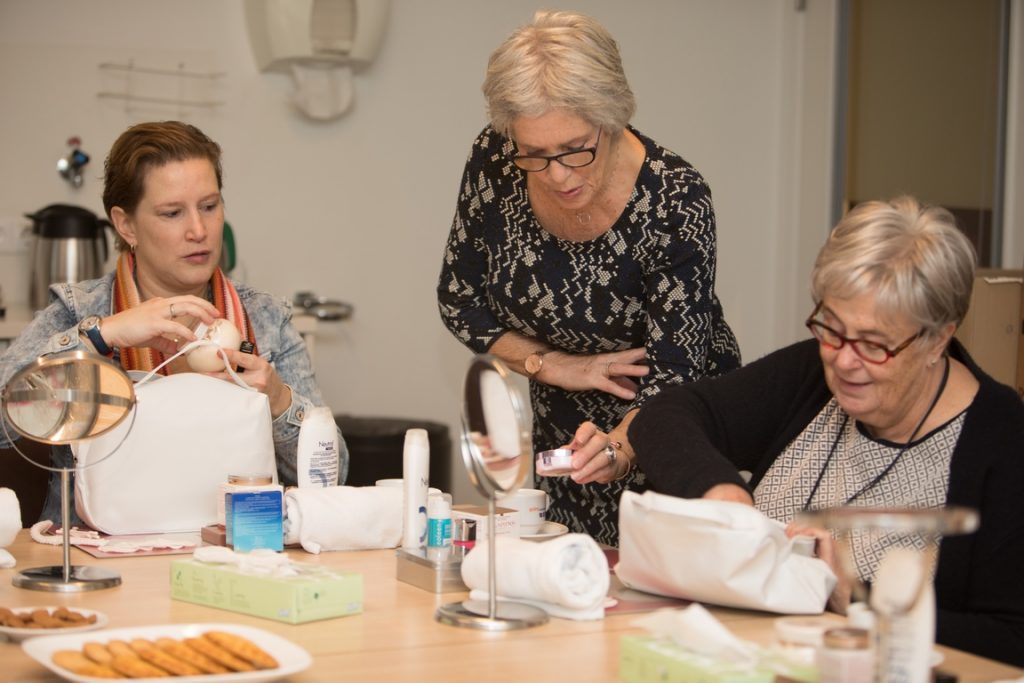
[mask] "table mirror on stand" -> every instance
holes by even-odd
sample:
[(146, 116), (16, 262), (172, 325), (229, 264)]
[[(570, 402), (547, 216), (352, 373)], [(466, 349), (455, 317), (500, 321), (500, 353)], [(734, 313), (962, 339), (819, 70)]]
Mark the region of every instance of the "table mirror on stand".
[[(135, 395), (132, 381), (120, 366), (98, 355), (81, 351), (70, 351), (40, 357), (13, 375), (0, 394), (3, 430), (14, 449), (34, 466), (60, 473), (63, 565), (30, 568), (14, 576), (13, 583), (16, 587), (53, 592), (80, 592), (112, 587), (121, 584), (120, 574), (105, 569), (89, 566), (71, 566), (70, 558), (70, 476), (77, 466), (57, 466), (34, 460), (19, 449), (8, 431), (8, 425), (25, 438), (51, 446), (76, 444), (99, 436), (119, 426), (129, 414), (134, 415)], [(102, 462), (116, 451), (117, 447), (91, 464)]]
[(462, 416), (461, 451), (470, 481), (488, 501), (487, 537), (488, 567), (488, 601), (470, 600), (442, 605), (434, 617), (443, 624), (493, 631), (513, 630), (541, 625), (548, 621), (547, 612), (530, 605), (497, 599), (495, 537), (495, 516), (497, 501), (515, 493), (529, 476), (532, 459), (530, 432), (519, 393), (509, 382), (509, 371), (501, 361), (490, 355), (477, 355), (472, 361), (466, 375)]
[[(893, 621), (911, 612), (923, 597), (932, 579), (939, 542), (942, 537), (972, 533), (978, 528), (979, 516), (974, 509), (953, 506), (935, 509), (838, 507), (799, 514), (796, 520), (799, 524), (832, 530), (836, 536), (839, 561), (842, 571), (851, 583), (854, 599), (869, 604), (875, 616), (877, 631), (876, 681), (898, 680), (894, 673), (889, 671)], [(905, 572), (900, 584), (906, 589), (903, 595), (888, 595), (881, 599), (872, 599), (859, 575), (852, 551), (852, 537), (857, 534), (876, 534), (910, 542), (917, 551), (911, 567), (915, 570)]]

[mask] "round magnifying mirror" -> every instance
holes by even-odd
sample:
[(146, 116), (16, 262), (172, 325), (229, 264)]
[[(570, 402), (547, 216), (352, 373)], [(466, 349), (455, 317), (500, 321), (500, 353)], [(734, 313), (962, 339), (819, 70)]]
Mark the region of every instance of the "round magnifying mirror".
[(515, 388), (509, 384), (509, 371), (497, 358), (484, 355), (474, 357), (466, 376), (464, 390), (462, 455), (470, 480), (481, 494), (488, 498), (509, 496), (521, 487), (530, 471), (530, 434), (521, 399)]
[(34, 441), (50, 444), (69, 444), (99, 436), (120, 424), (130, 412), (135, 400), (133, 385), (129, 377), (119, 366), (100, 356), (80, 351), (72, 351), (42, 357), (18, 371), (2, 389), (3, 419), (21, 435)]
[[(135, 401), (134, 385), (122, 368), (103, 357), (81, 351), (71, 351), (40, 357), (14, 374), (0, 393), (3, 427), (10, 441), (8, 425), (22, 436), (33, 441), (53, 445), (73, 444), (100, 436), (121, 424), (132, 411)], [(120, 583), (120, 576), (106, 569), (70, 566), (70, 473), (73, 468), (57, 467), (30, 458), (12, 443), (17, 452), (36, 466), (61, 473), (63, 565), (27, 569), (14, 577), (13, 582), (17, 587), (60, 592), (75, 592), (115, 586)], [(116, 452), (115, 448), (94, 462), (100, 462)]]
[(478, 355), (471, 362), (465, 379), (461, 442), (463, 458), (470, 481), (488, 500), (487, 542), (488, 562), (488, 601), (469, 600), (441, 605), (435, 616), (438, 621), (449, 625), (495, 631), (511, 630), (540, 625), (548, 621), (548, 614), (535, 606), (509, 601), (497, 602), (495, 571), (495, 516), (496, 500), (513, 494), (521, 487), (529, 474), (532, 461), (530, 430), (518, 391), (509, 381), (509, 371), (501, 361), (490, 355)]

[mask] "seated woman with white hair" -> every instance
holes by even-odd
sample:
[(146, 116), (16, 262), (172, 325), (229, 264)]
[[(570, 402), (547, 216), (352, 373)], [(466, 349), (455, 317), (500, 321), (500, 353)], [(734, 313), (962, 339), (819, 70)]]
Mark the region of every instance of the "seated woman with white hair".
[[(975, 253), (948, 211), (904, 197), (893, 201), (862, 203), (841, 220), (818, 255), (812, 277), (813, 310), (806, 323), (814, 338), (782, 349), (722, 377), (667, 389), (626, 418), (629, 427), (604, 435), (585, 422), (576, 437), (595, 442), (594, 452), (610, 439), (622, 441), (625, 457), (613, 466), (599, 456), (587, 464), (586, 473), (597, 480), (613, 478), (635, 462), (657, 492), (683, 497), (731, 500), (753, 505), (768, 516), (788, 524), (787, 533), (816, 537), (818, 554), (840, 574), (833, 537), (827, 530), (801, 528), (792, 523), (799, 512), (838, 506), (933, 508), (956, 505), (978, 509), (982, 523), (975, 534), (943, 538), (934, 575), (938, 643), (1024, 666), (1024, 442), (1024, 405), (1014, 389), (1000, 384), (987, 375), (953, 336), (968, 310), (974, 277)], [(886, 549), (912, 539), (867, 534), (852, 537), (852, 553), (860, 579), (870, 582)], [(828, 602), (833, 610), (844, 612), (850, 598), (850, 585), (842, 580)], [(739, 471), (753, 473), (748, 483)]]

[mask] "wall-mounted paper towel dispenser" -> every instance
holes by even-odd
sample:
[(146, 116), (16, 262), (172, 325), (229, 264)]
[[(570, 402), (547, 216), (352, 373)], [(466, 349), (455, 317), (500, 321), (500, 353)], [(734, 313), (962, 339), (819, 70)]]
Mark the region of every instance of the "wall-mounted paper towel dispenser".
[(380, 46), (388, 19), (390, 0), (245, 0), (245, 12), (250, 40), (257, 65), (262, 71), (290, 72), (295, 80), (294, 102), (305, 114), (318, 119), (330, 119), (342, 114), (350, 107), (352, 98), (351, 68), (364, 66), (371, 61)]

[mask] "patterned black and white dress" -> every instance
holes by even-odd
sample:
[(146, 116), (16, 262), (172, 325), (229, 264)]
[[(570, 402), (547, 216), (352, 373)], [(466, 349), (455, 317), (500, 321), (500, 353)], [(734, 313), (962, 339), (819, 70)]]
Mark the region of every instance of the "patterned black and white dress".
[[(439, 307), (444, 323), (457, 338), (476, 353), (486, 352), (503, 333), (512, 330), (572, 354), (593, 354), (646, 346), (650, 373), (641, 380), (637, 398), (632, 403), (600, 391), (570, 391), (531, 380), (534, 450), (554, 448), (568, 443), (579, 424), (589, 419), (605, 432), (615, 427), (625, 414), (665, 386), (723, 373), (740, 365), (739, 349), (714, 290), (716, 261), (715, 219), (709, 186), (689, 163), (631, 128), (644, 145), (647, 154), (624, 212), (607, 233), (583, 243), (563, 240), (542, 229), (529, 204), (526, 175), (512, 164), (513, 143), (487, 126), (475, 141), (462, 178), (456, 214), (447, 244), (438, 286)], [(568, 478), (538, 478), (538, 486), (548, 491), (552, 499), (548, 518), (610, 545), (618, 545), (618, 500), (624, 489), (643, 490), (644, 474), (635, 470), (627, 479), (609, 484), (578, 485)]]

